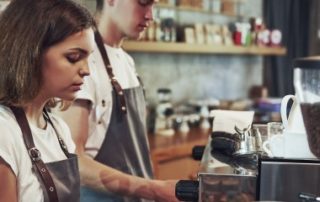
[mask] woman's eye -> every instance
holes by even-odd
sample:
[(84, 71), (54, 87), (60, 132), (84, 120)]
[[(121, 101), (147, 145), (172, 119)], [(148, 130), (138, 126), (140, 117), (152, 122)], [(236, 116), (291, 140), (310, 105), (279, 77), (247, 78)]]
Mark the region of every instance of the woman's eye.
[(154, 3), (154, 0), (138, 0), (138, 2), (141, 6), (145, 7)]
[(79, 53), (74, 53), (66, 55), (67, 60), (71, 63), (75, 63), (79, 61), (81, 58), (81, 54)]

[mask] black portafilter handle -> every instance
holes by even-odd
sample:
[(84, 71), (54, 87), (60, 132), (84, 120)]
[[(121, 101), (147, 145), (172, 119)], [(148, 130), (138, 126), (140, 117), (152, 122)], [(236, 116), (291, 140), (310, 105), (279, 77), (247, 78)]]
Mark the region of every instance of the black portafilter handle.
[(192, 158), (195, 160), (199, 161), (201, 160), (204, 153), (205, 147), (204, 145), (197, 145), (199, 146), (194, 146), (192, 150)]
[(198, 201), (199, 189), (199, 183), (198, 181), (188, 180), (180, 180), (176, 185), (175, 192), (176, 198), (181, 201), (193, 202), (197, 202)]

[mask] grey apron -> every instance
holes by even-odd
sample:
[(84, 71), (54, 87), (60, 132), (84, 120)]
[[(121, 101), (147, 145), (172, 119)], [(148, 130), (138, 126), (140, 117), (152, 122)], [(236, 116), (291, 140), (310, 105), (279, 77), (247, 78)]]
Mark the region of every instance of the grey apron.
[[(80, 179), (78, 165), (78, 160), (76, 155), (74, 154), (69, 153), (69, 157), (65, 160), (47, 163), (44, 165), (46, 165), (55, 184), (58, 196), (59, 202), (79, 202), (80, 200)], [(49, 201), (46, 194), (44, 192), (45, 200), (45, 201)]]
[[(44, 198), (44, 202), (80, 202), (80, 178), (79, 174), (78, 163), (76, 155), (69, 153), (64, 142), (50, 119), (48, 114), (46, 111), (44, 114), (45, 119), (49, 122), (54, 129), (56, 134), (59, 141), (60, 147), (67, 157), (67, 159), (59, 161), (44, 164), (41, 159), (41, 155), (34, 145), (32, 134), (27, 120), (24, 113), (23, 109), (14, 107), (10, 107), (14, 114), (23, 134), (24, 141), (32, 161), (32, 169), (36, 174), (41, 184), (43, 190)], [(49, 198), (48, 191), (48, 184), (44, 184), (51, 180), (47, 178), (51, 176), (56, 192), (52, 198), (52, 194)], [(49, 175), (44, 175), (39, 172), (46, 172), (47, 169), (49, 171)], [(43, 167), (37, 167), (39, 162), (41, 162), (40, 166)], [(51, 197), (51, 201), (48, 199)]]
[[(110, 123), (101, 147), (95, 159), (99, 162), (123, 172), (132, 175), (150, 179), (153, 177), (152, 170), (149, 148), (147, 140), (145, 120), (146, 114), (145, 110), (146, 106), (143, 89), (141, 85), (137, 87), (123, 90), (116, 85), (120, 84), (114, 84), (115, 80), (112, 70), (106, 69), (111, 80), (113, 87), (112, 98), (113, 104)], [(105, 193), (97, 192), (87, 187), (81, 187), (81, 202), (105, 202), (109, 201), (116, 202), (122, 202), (127, 201), (134, 202), (147, 201), (139, 198), (129, 198), (122, 196), (109, 193)], [(101, 41), (97, 41), (97, 45), (101, 47)], [(107, 66), (110, 68), (110, 64), (104, 64)], [(102, 57), (107, 54), (101, 53)]]

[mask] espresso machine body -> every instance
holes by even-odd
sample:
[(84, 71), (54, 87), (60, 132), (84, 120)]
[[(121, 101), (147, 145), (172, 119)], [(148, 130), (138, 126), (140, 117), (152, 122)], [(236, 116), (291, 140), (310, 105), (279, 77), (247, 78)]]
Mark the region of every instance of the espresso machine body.
[(204, 152), (201, 162), (200, 168), (200, 172), (198, 173), (199, 187), (199, 201), (205, 202), (216, 201), (238, 201), (236, 202), (254, 201), (256, 196), (256, 190), (257, 168), (249, 164), (242, 164), (237, 161), (233, 159), (228, 159), (226, 156), (217, 154), (212, 154), (211, 149), (211, 143), (210, 145), (211, 138), (209, 138), (209, 141)]
[[(260, 155), (251, 154), (243, 156), (238, 156), (231, 159), (212, 153), (210, 141), (211, 141), (211, 136), (205, 148), (201, 159), (200, 168), (197, 181), (192, 183), (187, 183), (189, 187), (184, 190), (183, 183), (178, 183), (176, 190), (176, 194), (179, 200), (184, 201), (215, 202), (225, 201), (229, 202), (270, 201), (277, 201), (300, 202), (315, 201), (316, 197), (320, 195), (320, 161), (317, 159), (296, 159), (270, 158)], [(309, 196), (309, 200), (305, 199)]]
[(236, 201), (240, 202), (249, 201), (254, 201), (256, 193), (256, 177), (249, 175), (237, 174), (227, 173), (231, 171), (227, 167), (221, 169), (215, 173), (207, 174), (209, 173), (199, 173), (199, 201)]
[[(320, 196), (320, 164), (319, 160), (309, 159), (291, 159), (272, 158), (268, 159), (260, 159), (257, 180), (257, 200), (267, 201), (274, 200), (280, 201), (297, 202), (308, 201), (301, 197), (299, 197), (302, 193), (311, 196)], [(309, 201), (318, 201), (313, 199), (309, 199)]]

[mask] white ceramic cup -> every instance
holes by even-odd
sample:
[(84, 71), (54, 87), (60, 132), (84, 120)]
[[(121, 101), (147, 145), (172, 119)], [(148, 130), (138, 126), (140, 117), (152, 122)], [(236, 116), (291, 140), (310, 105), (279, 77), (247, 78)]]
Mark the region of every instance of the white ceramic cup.
[(283, 124), (280, 122), (271, 122), (267, 123), (267, 140), (263, 142), (262, 149), (271, 157), (282, 157), (284, 153), (284, 143), (282, 138), (281, 138), (283, 135)]
[(276, 157), (293, 158), (297, 158), (312, 159), (316, 158), (312, 153), (309, 148), (308, 142), (306, 138), (304, 133), (298, 133), (283, 131), (285, 132), (281, 135), (275, 135), (273, 136), (263, 143), (263, 150), (267, 153), (269, 157)]
[(283, 136), (285, 135), (275, 135), (271, 137), (263, 143), (263, 149), (267, 154), (270, 157), (284, 157), (285, 152), (284, 147), (284, 140)]

